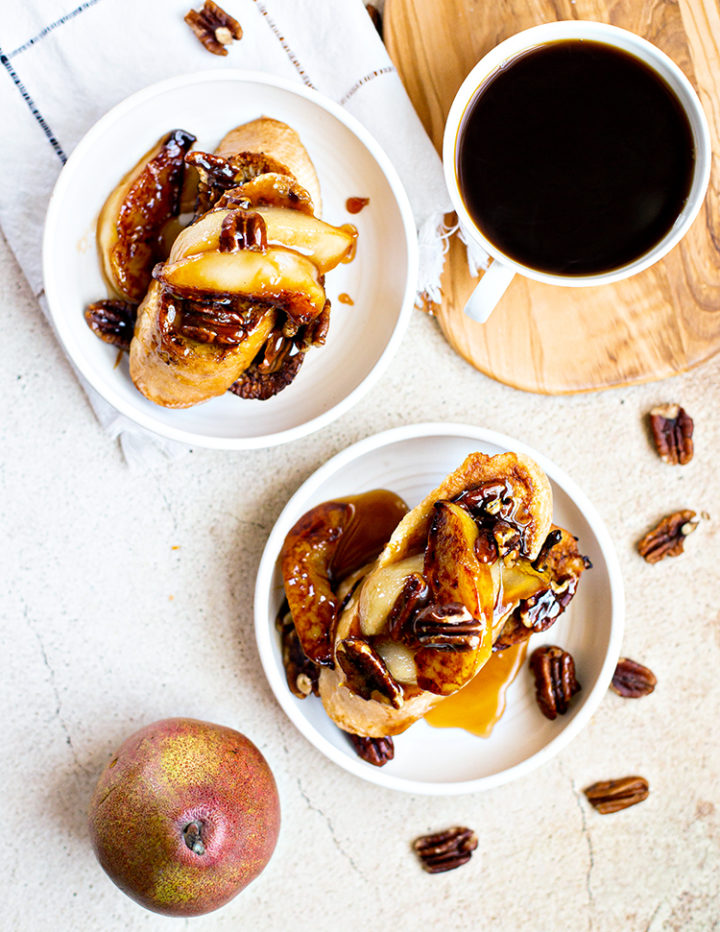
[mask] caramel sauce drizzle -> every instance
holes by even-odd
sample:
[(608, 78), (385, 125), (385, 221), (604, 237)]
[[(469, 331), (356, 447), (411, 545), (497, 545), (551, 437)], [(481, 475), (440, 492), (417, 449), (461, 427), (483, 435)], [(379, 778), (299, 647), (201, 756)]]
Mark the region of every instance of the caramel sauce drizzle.
[(349, 197), (346, 201), (346, 210), (352, 214), (358, 214), (371, 202), (369, 197), (356, 197)]
[(352, 306), (354, 303), (353, 299), (346, 293), (343, 292), (338, 295), (338, 302), (344, 304)]
[(433, 728), (460, 728), (480, 737), (489, 738), (493, 729), (504, 713), (508, 688), (515, 679), (524, 661), (527, 648), (527, 640), (492, 655), (485, 665), (470, 682), (457, 692), (444, 699), (425, 715), (425, 719)]

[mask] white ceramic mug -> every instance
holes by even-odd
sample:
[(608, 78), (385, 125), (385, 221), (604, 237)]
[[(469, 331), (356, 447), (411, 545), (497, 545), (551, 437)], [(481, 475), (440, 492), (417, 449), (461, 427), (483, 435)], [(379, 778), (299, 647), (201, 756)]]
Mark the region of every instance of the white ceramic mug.
[[(444, 131), (443, 160), (446, 183), (462, 229), (467, 241), (476, 244), (494, 259), (465, 305), (465, 313), (478, 322), (486, 321), (516, 273), (549, 284), (577, 287), (603, 285), (631, 276), (649, 267), (663, 257), (686, 233), (702, 205), (709, 179), (711, 163), (711, 147), (707, 122), (699, 100), (689, 81), (675, 63), (655, 46), (631, 32), (599, 22), (570, 20), (548, 23), (518, 33), (499, 44), (481, 59), (468, 75), (458, 91), (449, 112)], [(695, 164), (690, 190), (682, 210), (667, 234), (648, 251), (631, 262), (611, 270), (583, 276), (555, 274), (534, 269), (508, 257), (483, 235), (469, 214), (460, 191), (457, 170), (457, 143), (466, 110), (480, 88), (502, 67), (520, 54), (554, 41), (583, 39), (603, 43), (629, 53), (652, 68), (672, 89), (688, 117), (695, 145)]]

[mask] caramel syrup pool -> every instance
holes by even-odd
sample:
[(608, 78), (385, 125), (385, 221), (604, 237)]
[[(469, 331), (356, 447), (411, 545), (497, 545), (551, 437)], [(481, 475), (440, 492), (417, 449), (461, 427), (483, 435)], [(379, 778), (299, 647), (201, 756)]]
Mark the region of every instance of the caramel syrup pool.
[(471, 681), (456, 693), (444, 699), (424, 716), (431, 727), (444, 728), (461, 728), (480, 737), (488, 738), (505, 710), (507, 690), (516, 677), (525, 659), (527, 641), (493, 654), (485, 665)]

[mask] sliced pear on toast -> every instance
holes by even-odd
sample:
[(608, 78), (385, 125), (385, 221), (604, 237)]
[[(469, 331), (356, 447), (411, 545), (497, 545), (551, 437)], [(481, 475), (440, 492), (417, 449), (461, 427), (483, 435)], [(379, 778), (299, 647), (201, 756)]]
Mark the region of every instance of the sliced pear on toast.
[(96, 238), (104, 276), (114, 293), (134, 303), (142, 301), (150, 282), (153, 266), (162, 256), (161, 234), (168, 221), (179, 212), (185, 170), (184, 157), (196, 138), (183, 130), (173, 130), (157, 142), (118, 183), (105, 202), (98, 219)]
[[(297, 210), (279, 207), (257, 207), (251, 209), (265, 221), (267, 241), (269, 245), (279, 245), (298, 252), (307, 258), (324, 274), (345, 260), (351, 258), (354, 250), (356, 237), (347, 230), (333, 226)], [(174, 262), (191, 255), (218, 249), (222, 225), (231, 210), (214, 210), (207, 213), (180, 233), (173, 245), (169, 261)]]
[(295, 252), (279, 247), (268, 247), (265, 251), (241, 250), (234, 252), (205, 252), (155, 267), (154, 275), (167, 289), (181, 297), (195, 299), (201, 296), (238, 297), (279, 306), (298, 323), (307, 323), (315, 319), (324, 309), (326, 298), (317, 270), (312, 262)]

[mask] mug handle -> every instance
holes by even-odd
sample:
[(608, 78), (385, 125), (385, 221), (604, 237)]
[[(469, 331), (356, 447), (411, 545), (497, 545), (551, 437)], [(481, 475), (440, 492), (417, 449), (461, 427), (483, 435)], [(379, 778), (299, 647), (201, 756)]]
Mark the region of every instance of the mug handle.
[(479, 281), (467, 302), (464, 309), (464, 313), (473, 320), (479, 323), (485, 323), (499, 302), (514, 276), (514, 271), (508, 266), (494, 259)]

